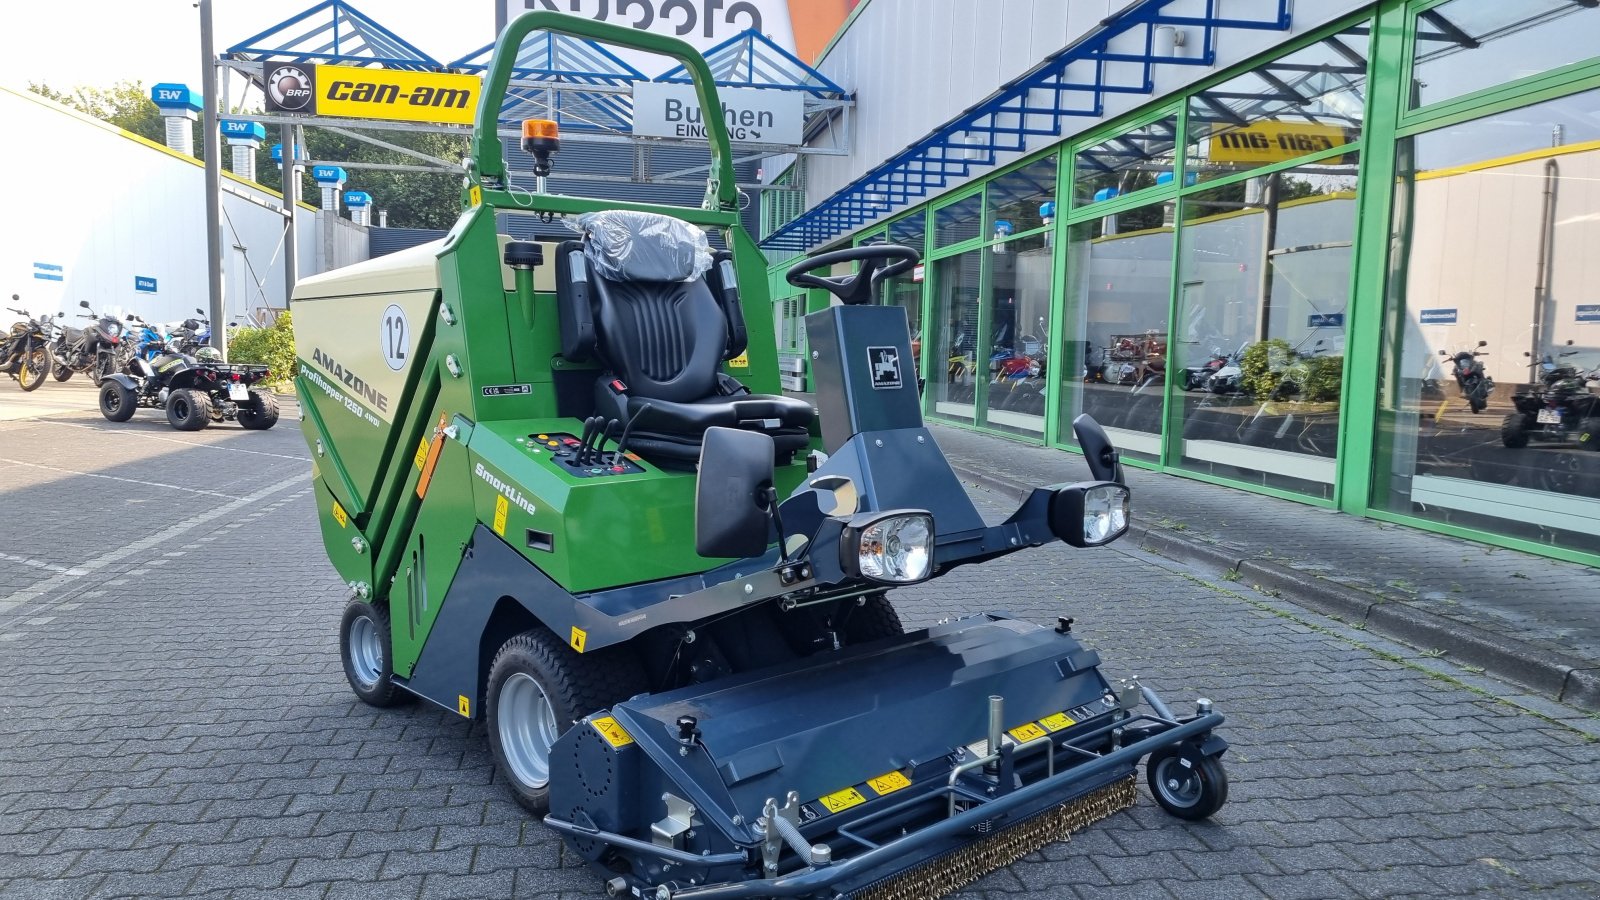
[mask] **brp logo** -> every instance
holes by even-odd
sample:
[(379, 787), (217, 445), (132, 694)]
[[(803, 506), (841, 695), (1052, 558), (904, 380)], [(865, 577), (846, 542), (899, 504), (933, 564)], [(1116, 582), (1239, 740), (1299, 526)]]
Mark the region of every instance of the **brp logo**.
[(314, 97), (313, 78), (306, 70), (298, 66), (285, 65), (274, 68), (268, 74), (265, 80), (267, 92), (275, 107), (284, 111), (303, 111), (310, 105)]

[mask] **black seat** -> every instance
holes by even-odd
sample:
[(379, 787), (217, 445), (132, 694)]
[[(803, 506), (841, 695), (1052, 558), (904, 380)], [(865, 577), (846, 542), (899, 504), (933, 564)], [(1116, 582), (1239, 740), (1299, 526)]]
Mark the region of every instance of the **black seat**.
[(612, 210), (580, 217), (586, 239), (561, 245), (557, 255), (558, 302), (561, 307), (563, 355), (578, 362), (596, 356), (608, 369), (595, 383), (597, 414), (633, 425), (627, 444), (652, 462), (692, 463), (698, 460), (704, 432), (713, 425), (761, 431), (773, 437), (780, 465), (808, 445), (812, 406), (789, 397), (754, 394), (721, 370), (721, 364), (745, 351), (746, 337), (730, 255), (711, 254), (702, 230), (666, 215)]

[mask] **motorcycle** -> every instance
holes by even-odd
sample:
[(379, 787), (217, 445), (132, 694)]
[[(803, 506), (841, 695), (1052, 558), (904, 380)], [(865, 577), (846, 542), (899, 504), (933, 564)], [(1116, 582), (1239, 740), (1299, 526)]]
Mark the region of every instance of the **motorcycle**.
[(157, 327), (130, 313), (124, 318), (129, 324), (129, 330), (124, 336), (123, 343), (130, 361), (135, 357), (151, 361), (165, 352), (168, 339)]
[(1195, 391), (1205, 389), (1213, 376), (1230, 365), (1233, 357), (1219, 346), (1212, 349), (1209, 361), (1203, 364), (1185, 367), (1181, 372), (1180, 385), (1184, 391)]
[(1600, 367), (1586, 371), (1574, 366), (1557, 363), (1557, 359), (1576, 355), (1577, 351), (1567, 350), (1552, 357), (1549, 353), (1529, 367), (1537, 367), (1539, 381), (1515, 392), (1511, 399), (1516, 410), (1503, 420), (1501, 433), (1503, 445), (1509, 448), (1527, 447), (1530, 441), (1547, 442), (1576, 441), (1583, 449), (1600, 450), (1600, 398), (1587, 385), (1592, 381), (1600, 381)]
[[(0, 339), (0, 369), (16, 380), (23, 391), (30, 392), (37, 389), (51, 373), (54, 363), (49, 347), (52, 318), (47, 315), (34, 316), (25, 309), (7, 308), (12, 312), (22, 316), (23, 320), (13, 324), (9, 332)], [(18, 294), (12, 294), (12, 302), (21, 302)]]
[(99, 404), (103, 417), (112, 422), (127, 422), (140, 407), (165, 409), (168, 422), (176, 430), (191, 431), (203, 429), (213, 422), (235, 420), (246, 430), (269, 430), (278, 420), (279, 410), (273, 393), (254, 387), (271, 375), (267, 365), (234, 365), (204, 362), (180, 351), (178, 341), (169, 341), (166, 351), (151, 360), (136, 356), (129, 364), (130, 372), (109, 373), (100, 387)]
[(1441, 348), (1439, 355), (1450, 360), (1453, 366), (1453, 374), (1462, 395), (1467, 399), (1472, 413), (1476, 414), (1486, 408), (1488, 400), (1494, 388), (1494, 382), (1487, 374), (1479, 358), (1488, 354), (1478, 348), (1486, 347), (1488, 342), (1480, 340), (1472, 350), (1462, 350), (1452, 355)]
[[(122, 339), (123, 325), (116, 317), (109, 314), (95, 314), (87, 301), (80, 301), (78, 306), (91, 311), (78, 317), (95, 321), (83, 329), (65, 328), (52, 345), (55, 366), (66, 368), (70, 372), (82, 372), (88, 374), (96, 385), (117, 368), (116, 362)], [(60, 378), (63, 382), (71, 375)]]

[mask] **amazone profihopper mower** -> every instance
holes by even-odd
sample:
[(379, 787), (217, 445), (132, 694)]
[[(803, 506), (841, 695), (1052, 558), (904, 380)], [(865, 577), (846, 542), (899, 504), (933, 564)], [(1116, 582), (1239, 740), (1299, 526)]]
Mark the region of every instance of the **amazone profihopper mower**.
[[(1134, 680), (1112, 687), (1064, 614), (1055, 628), (988, 612), (906, 635), (884, 592), (1058, 539), (1081, 548), (1110, 542), (1127, 530), (1128, 497), (1111, 443), (1090, 418), (1073, 424), (1097, 481), (1035, 489), (1005, 523), (986, 526), (924, 427), (904, 310), (872, 303), (879, 282), (917, 261), (907, 247), (870, 246), (809, 257), (788, 272), (793, 284), (830, 290), (841, 303), (807, 318), (817, 405), (780, 395), (763, 257), (741, 226), (727, 135), (719, 116), (705, 116), (713, 162), (703, 209), (599, 201), (512, 189), (495, 124), (519, 45), (536, 28), (656, 51), (685, 62), (705, 109), (721, 108), (705, 61), (680, 41), (544, 12), (517, 18), (500, 37), (479, 109), (461, 219), (443, 241), (302, 281), (293, 298), (305, 433), (313, 452), (319, 520), (330, 558), (352, 592), (340, 635), (346, 673), (358, 697), (380, 707), (418, 696), (486, 726), (496, 766), (518, 800), (594, 864), (612, 895), (646, 898), (935, 897), (1132, 803), (1141, 759), (1159, 805), (1184, 819), (1210, 816), (1226, 799), (1221, 719), (1205, 700), (1180, 716)], [(496, 213), (560, 216), (581, 226), (582, 239), (539, 245), (497, 235)], [(544, 174), (559, 146), (552, 122), (527, 123), (523, 142)], [(848, 261), (860, 264), (851, 276), (807, 274)], [(719, 232), (728, 251), (711, 253), (705, 230)], [(902, 607), (916, 603), (915, 587), (898, 592)]]

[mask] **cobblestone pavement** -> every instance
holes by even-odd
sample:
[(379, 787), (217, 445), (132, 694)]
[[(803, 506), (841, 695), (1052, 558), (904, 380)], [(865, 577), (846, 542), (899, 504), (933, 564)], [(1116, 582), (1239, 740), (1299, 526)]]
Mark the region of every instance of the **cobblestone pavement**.
[[(426, 705), (378, 712), (355, 702), (342, 680), (335, 638), (343, 591), (322, 556), (309, 489), (307, 453), (293, 420), (263, 434), (226, 426), (180, 435), (150, 413), (114, 427), (91, 412), (17, 416), (15, 386), (0, 383), (0, 489), (0, 812), (0, 897), (601, 897), (598, 880), (504, 795), (479, 730)], [(1209, 585), (1179, 565), (1126, 548), (1076, 552), (1062, 545), (967, 569), (894, 599), (911, 624), (974, 609), (1007, 609), (1044, 621), (1070, 613), (1116, 677), (1136, 673), (1175, 702), (1204, 692), (1227, 717), (1232, 800), (1209, 824), (1168, 819), (1150, 800), (979, 881), (964, 898), (1545, 896), (1590, 898), (1600, 893), (1600, 743), (1452, 681), (1448, 665), (1229, 584)]]

